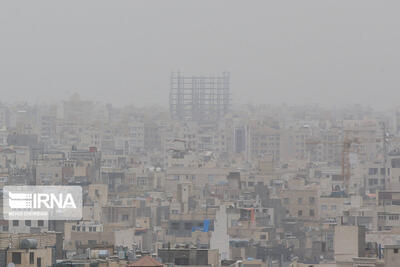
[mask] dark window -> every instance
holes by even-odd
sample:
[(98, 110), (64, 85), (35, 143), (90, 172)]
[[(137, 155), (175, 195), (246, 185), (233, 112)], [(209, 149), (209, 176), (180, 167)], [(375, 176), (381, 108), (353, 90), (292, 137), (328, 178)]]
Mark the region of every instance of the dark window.
[(315, 198), (313, 197), (309, 197), (309, 204), (315, 204)]
[(399, 251), (399, 249), (397, 248), (396, 249), (395, 247), (394, 252), (396, 255)]
[(397, 159), (393, 159), (392, 158), (391, 163), (392, 168), (400, 168), (400, 158), (395, 158)]
[(369, 168), (369, 170), (368, 174), (371, 175), (377, 175), (378, 173), (378, 168)]
[(302, 210), (299, 210), (298, 212), (298, 216), (302, 216)]
[(314, 217), (315, 216), (315, 212), (314, 209), (310, 209), (309, 212), (309, 216)]
[(13, 226), (19, 226), (19, 221), (17, 220), (13, 220)]
[(38, 220), (38, 225), (39, 227), (44, 226), (44, 221), (42, 220)]
[(191, 223), (185, 223), (185, 230), (192, 230), (193, 226), (193, 224)]
[(123, 216), (122, 214), (122, 221), (128, 221), (129, 219), (129, 215), (124, 214)]
[(31, 220), (26, 220), (25, 222), (25, 226), (31, 226)]
[(34, 252), (30, 252), (29, 257), (29, 262), (30, 264), (34, 264)]
[(21, 264), (21, 252), (12, 252), (12, 262), (15, 264)]

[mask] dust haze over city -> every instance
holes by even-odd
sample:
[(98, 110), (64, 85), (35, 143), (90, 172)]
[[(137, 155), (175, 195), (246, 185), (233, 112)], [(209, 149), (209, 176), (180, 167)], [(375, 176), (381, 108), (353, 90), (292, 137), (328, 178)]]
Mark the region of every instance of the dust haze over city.
[(1, 60), (0, 67), (3, 98), (13, 100), (37, 102), (56, 100), (60, 101), (77, 90), (86, 98), (117, 104), (157, 104), (167, 106), (169, 73), (176, 70), (205, 75), (226, 71), (232, 72), (232, 91), (235, 103), (278, 104), (319, 103), (332, 106), (341, 103), (359, 103), (382, 107), (396, 104), (395, 97), (385, 97), (389, 94), (398, 97), (399, 46), (400, 38), (398, 31), (399, 19), (396, 12), (400, 3), (392, 2), (383, 4), (376, 1), (349, 1), (345, 3), (334, 1), (298, 1), (289, 3), (281, 2), (254, 1), (250, 4), (242, 1), (203, 1), (199, 2), (177, 1), (119, 1), (115, 4), (108, 1), (69, 1), (61, 3), (50, 1), (40, 1), (21, 3), (10, 1), (1, 4), (0, 12), (1, 16), (0, 31), (2, 38), (0, 46)]
[(41, 267), (93, 267), (396, 267), (400, 266), (400, 75), (399, 2), (365, 1), (209, 1), (92, 1), (10, 1), (0, 3), (0, 267), (30, 266)]

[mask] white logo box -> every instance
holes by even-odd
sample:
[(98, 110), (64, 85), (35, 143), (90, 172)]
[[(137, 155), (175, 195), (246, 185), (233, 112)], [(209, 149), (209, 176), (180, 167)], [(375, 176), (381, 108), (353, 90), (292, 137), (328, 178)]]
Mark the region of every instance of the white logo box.
[(3, 189), (3, 216), (5, 220), (80, 220), (82, 217), (82, 186), (5, 186)]

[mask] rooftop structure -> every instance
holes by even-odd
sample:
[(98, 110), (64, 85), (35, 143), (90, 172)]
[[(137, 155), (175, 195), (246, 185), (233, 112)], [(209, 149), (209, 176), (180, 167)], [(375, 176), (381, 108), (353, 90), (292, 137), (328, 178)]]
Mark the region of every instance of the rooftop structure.
[(170, 81), (170, 114), (173, 119), (183, 120), (204, 121), (212, 121), (220, 119), (227, 114), (230, 104), (230, 84), (229, 73), (224, 72), (219, 76), (186, 76), (178, 72), (176, 73), (172, 73)]

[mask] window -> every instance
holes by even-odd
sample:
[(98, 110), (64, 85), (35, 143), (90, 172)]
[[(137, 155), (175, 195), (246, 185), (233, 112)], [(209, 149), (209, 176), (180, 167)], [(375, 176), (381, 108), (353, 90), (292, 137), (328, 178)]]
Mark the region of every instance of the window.
[(314, 209), (310, 209), (309, 212), (309, 216), (314, 217), (315, 216), (315, 212)]
[(31, 220), (26, 220), (25, 222), (25, 226), (31, 226)]
[(122, 221), (128, 221), (129, 219), (129, 215), (125, 214), (123, 215), (122, 216)]
[(327, 205), (322, 205), (321, 208), (322, 211), (326, 211), (327, 209)]
[(34, 252), (30, 252), (29, 257), (29, 262), (30, 264), (34, 264)]
[(332, 205), (331, 208), (332, 211), (336, 211), (336, 205)]
[(391, 167), (394, 168), (400, 168), (400, 158), (394, 158), (396, 159), (392, 159), (391, 162)]
[(315, 204), (315, 197), (309, 197), (309, 204)]
[(369, 168), (369, 170), (368, 174), (371, 175), (377, 175), (378, 173), (378, 168)]
[(303, 200), (302, 198), (298, 198), (298, 204), (302, 204)]
[(185, 230), (192, 230), (193, 226), (192, 223), (185, 223)]
[(17, 220), (13, 220), (13, 226), (19, 226), (19, 221)]
[(302, 216), (302, 210), (299, 210), (298, 212), (298, 216)]
[(290, 199), (288, 198), (284, 198), (284, 204), (290, 204)]
[(74, 224), (72, 227), (73, 232), (74, 231), (76, 230), (76, 226)]
[(21, 264), (21, 252), (12, 252), (12, 262), (15, 264)]
[(38, 226), (40, 227), (44, 226), (44, 221), (42, 220), (38, 220)]
[(394, 251), (395, 254), (398, 254), (399, 250), (398, 248), (395, 248)]

